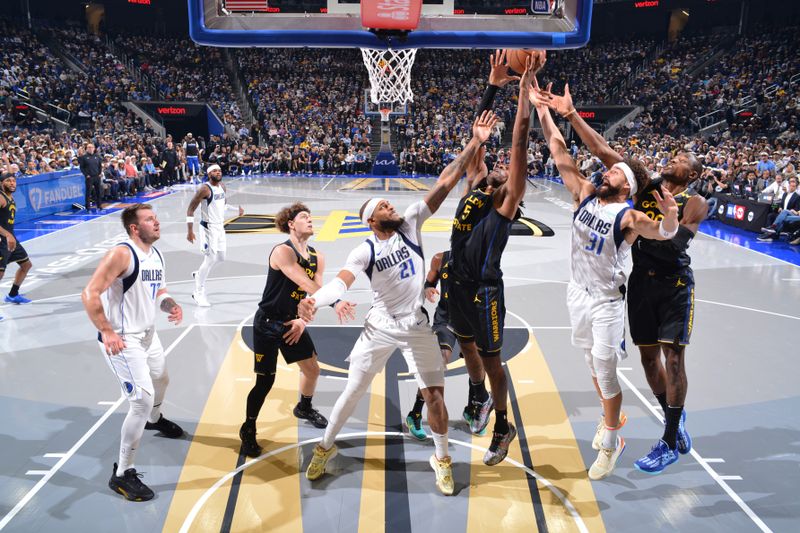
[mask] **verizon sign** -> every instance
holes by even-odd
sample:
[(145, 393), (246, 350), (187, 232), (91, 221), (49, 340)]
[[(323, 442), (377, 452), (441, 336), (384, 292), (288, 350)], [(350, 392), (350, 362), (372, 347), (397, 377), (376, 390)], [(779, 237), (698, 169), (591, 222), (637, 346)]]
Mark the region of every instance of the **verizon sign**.
[(659, 7), (659, 0), (642, 0), (638, 1), (634, 1), (634, 7), (638, 9), (645, 8), (652, 8)]
[(416, 29), (419, 23), (422, 4), (422, 0), (378, 0), (370, 2), (361, 2), (362, 25), (368, 29), (409, 31)]

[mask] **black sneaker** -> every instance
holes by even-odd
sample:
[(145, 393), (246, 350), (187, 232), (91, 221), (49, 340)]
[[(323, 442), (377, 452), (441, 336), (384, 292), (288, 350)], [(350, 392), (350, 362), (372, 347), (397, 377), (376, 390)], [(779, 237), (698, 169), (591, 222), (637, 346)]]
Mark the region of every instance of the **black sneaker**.
[(134, 468), (127, 469), (121, 477), (116, 475), (117, 463), (114, 463), (113, 468), (112, 475), (109, 481), (108, 485), (111, 490), (124, 496), (128, 501), (146, 501), (151, 500), (154, 496), (154, 492), (140, 480), (142, 474), (136, 472)]
[(256, 430), (254, 425), (249, 425), (246, 423), (241, 426), (239, 435), (242, 442), (241, 449), (241, 453), (248, 457), (259, 457), (262, 453), (262, 449), (256, 439)]
[(312, 407), (303, 410), (299, 402), (295, 407), (293, 411), (294, 416), (300, 419), (305, 419), (309, 421), (317, 428), (323, 429), (327, 427), (329, 421), (315, 409)]
[(159, 420), (154, 423), (147, 422), (144, 429), (158, 431), (165, 437), (174, 439), (183, 436), (184, 432), (181, 427), (165, 418), (161, 413)]

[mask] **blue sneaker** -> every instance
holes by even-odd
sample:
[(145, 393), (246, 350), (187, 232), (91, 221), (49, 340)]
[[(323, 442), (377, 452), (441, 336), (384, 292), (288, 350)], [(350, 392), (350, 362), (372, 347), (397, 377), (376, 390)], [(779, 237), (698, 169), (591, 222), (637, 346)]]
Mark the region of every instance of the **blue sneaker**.
[(642, 472), (653, 475), (661, 473), (666, 467), (678, 461), (679, 457), (677, 450), (670, 450), (668, 446), (663, 440), (660, 439), (652, 448), (649, 454), (641, 458), (634, 463), (635, 468)]
[(414, 438), (420, 441), (423, 441), (427, 439), (427, 435), (425, 431), (421, 426), (421, 416), (415, 416), (411, 413), (409, 413), (405, 420), (406, 425), (409, 430), (410, 435)]
[(17, 296), (13, 296), (6, 295), (4, 300), (6, 303), (23, 304), (31, 303), (30, 299), (26, 298), (20, 294), (15, 295)]
[(685, 428), (686, 413), (685, 408), (682, 413), (677, 435), (677, 450), (680, 454), (685, 455), (691, 451), (692, 447), (692, 440)]

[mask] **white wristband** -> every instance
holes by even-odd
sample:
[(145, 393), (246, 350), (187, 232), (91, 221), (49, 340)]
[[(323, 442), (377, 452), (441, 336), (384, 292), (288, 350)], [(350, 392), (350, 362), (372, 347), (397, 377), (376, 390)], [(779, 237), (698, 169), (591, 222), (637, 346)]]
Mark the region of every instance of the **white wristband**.
[(343, 280), (337, 276), (332, 280), (324, 285), (310, 297), (315, 300), (315, 308), (318, 309), (329, 305), (340, 299), (344, 295), (347, 290), (347, 286)]
[(160, 310), (161, 305), (163, 301), (169, 298), (173, 298), (169, 294), (165, 292), (157, 297), (156, 304), (157, 302), (157, 306)]
[(187, 216), (186, 218), (186, 222), (189, 223), (194, 223), (194, 217), (192, 216)]
[(670, 239), (674, 237), (677, 233), (679, 226), (680, 225), (676, 226), (675, 230), (671, 231), (668, 231), (664, 229), (663, 224), (663, 219), (662, 219), (659, 224), (659, 231), (660, 235), (666, 239)]

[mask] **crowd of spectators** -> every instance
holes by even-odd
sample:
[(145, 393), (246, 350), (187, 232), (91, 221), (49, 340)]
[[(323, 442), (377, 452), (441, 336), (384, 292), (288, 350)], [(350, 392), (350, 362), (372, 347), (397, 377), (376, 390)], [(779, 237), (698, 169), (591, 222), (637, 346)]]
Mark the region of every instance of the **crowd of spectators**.
[[(188, 40), (121, 35), (114, 36), (115, 45), (130, 55), (155, 84), (141, 85), (99, 37), (77, 30), (52, 29), (52, 35), (85, 74), (68, 70), (31, 31), (0, 20), (0, 123), (0, 169), (23, 176), (80, 167), (80, 159), (91, 141), (103, 159), (106, 200), (187, 180), (182, 140), (163, 140), (119, 104), (126, 100), (207, 100), (238, 133), (202, 141), (204, 163), (218, 163), (226, 174), (281, 173), (367, 173), (378, 139), (379, 119), (364, 113), (364, 93), (370, 84), (358, 50), (242, 49), (233, 54), (256, 113), (254, 124), (243, 124), (220, 49), (200, 47)], [(539, 82), (553, 82), (558, 93), (569, 81), (576, 104), (640, 104), (645, 111), (619, 130), (616, 142), (621, 149), (642, 158), (655, 173), (676, 150), (691, 149), (700, 154), (708, 170), (696, 185), (703, 195), (730, 190), (755, 196), (796, 175), (800, 98), (791, 77), (800, 71), (798, 44), (791, 37), (798, 28), (785, 28), (743, 37), (712, 35), (682, 37), (655, 55), (656, 42), (640, 39), (593, 43), (584, 49), (550, 52)], [(433, 176), (457, 156), (469, 140), (472, 118), (485, 89), (491, 50), (419, 50), (411, 77), (415, 96), (405, 115), (392, 117), (393, 142), (403, 173)], [(91, 130), (58, 133), (12, 126), (8, 111), (8, 97), (15, 92), (53, 103), (92, 121)], [(509, 157), (503, 146), (514, 118), (516, 92), (511, 85), (499, 92), (492, 108), (501, 119), (487, 150), (487, 164)], [(527, 154), (531, 174), (556, 173), (545, 144), (532, 138)], [(711, 138), (698, 137), (698, 117), (713, 110), (724, 110), (729, 123)], [(600, 168), (600, 163), (575, 144), (572, 149), (587, 176)], [(715, 53), (723, 54), (697, 73), (698, 66)], [(750, 117), (733, 113), (741, 109), (752, 111)]]
[(156, 85), (157, 99), (177, 101), (206, 101), (218, 114), (224, 123), (234, 126), (237, 131), (243, 127), (242, 116), (223, 59), (223, 53), (220, 48), (202, 47), (187, 38), (179, 39), (166, 37), (127, 35), (116, 35), (114, 43), (134, 59), (139, 69), (150, 77)]

